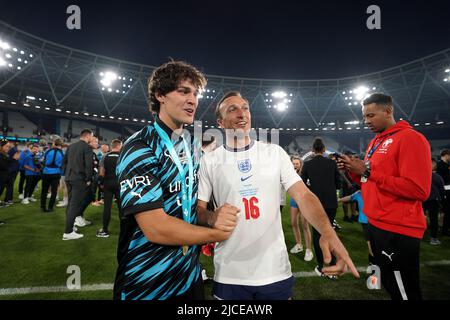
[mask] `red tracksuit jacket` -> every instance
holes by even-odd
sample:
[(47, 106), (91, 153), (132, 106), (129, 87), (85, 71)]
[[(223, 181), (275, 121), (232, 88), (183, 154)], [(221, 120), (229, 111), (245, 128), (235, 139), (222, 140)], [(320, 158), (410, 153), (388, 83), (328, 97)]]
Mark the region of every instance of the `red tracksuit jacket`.
[(364, 211), (368, 218), (370, 224), (380, 229), (416, 238), (422, 238), (426, 227), (426, 219), (423, 212), (422, 203), (429, 197), (431, 186), (431, 155), (429, 143), (424, 136), (416, 131), (405, 121), (399, 121), (394, 126), (375, 136), (369, 144), (366, 153), (366, 161), (371, 148), (382, 142), (373, 153), (370, 159), (371, 165), (371, 174), (366, 183), (360, 183), (360, 176), (351, 174), (354, 181), (361, 185), (362, 195), (364, 203)]

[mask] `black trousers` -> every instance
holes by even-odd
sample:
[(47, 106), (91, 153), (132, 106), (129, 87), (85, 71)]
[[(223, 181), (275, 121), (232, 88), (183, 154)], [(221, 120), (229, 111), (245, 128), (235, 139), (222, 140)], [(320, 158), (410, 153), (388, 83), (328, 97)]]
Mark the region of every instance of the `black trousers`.
[(24, 194), (24, 185), (26, 181), (25, 171), (24, 170), (20, 170), (20, 176), (18, 188), (19, 194)]
[(0, 197), (5, 189), (7, 180), (6, 176), (5, 178), (0, 177)]
[[(321, 236), (319, 232), (314, 228), (312, 228), (313, 232), (312, 237), (313, 235), (313, 244), (316, 257), (316, 260), (320, 271), (321, 271), (323, 266), (324, 262), (322, 251), (320, 247), (320, 238)], [(336, 215), (336, 210), (338, 209), (325, 209), (325, 211), (330, 221), (331, 225), (332, 225)], [(336, 259), (333, 255), (332, 258), (330, 265), (334, 265), (336, 263)]]
[(25, 188), (24, 199), (32, 196), (33, 192), (42, 176), (38, 175), (29, 175), (27, 176), (26, 177), (26, 181)]
[(120, 195), (120, 186), (114, 181), (110, 181), (106, 180), (104, 181), (103, 190), (104, 199), (103, 218), (103, 230), (108, 232), (108, 228), (111, 216), (111, 209), (113, 198), (114, 197), (115, 199), (119, 199)]
[(420, 267), (419, 263), (420, 243), (420, 239), (399, 234), (379, 229), (369, 224), (369, 233), (370, 241), (374, 255), (376, 265), (380, 267), (382, 285), (388, 292), (393, 300), (401, 300), (405, 299), (412, 300), (421, 300), (422, 296), (420, 288)]
[(99, 176), (97, 181), (98, 187), (96, 200), (99, 201), (103, 199), (104, 199), (104, 186), (105, 182), (104, 178)]
[(438, 223), (440, 204), (438, 200), (431, 200), (429, 201), (423, 202), (423, 207), (424, 211), (428, 214), (430, 221), (430, 237), (433, 238), (437, 238), (438, 234)]
[(61, 176), (60, 174), (44, 174), (42, 177), (42, 182), (41, 203), (41, 208), (45, 209), (46, 207), (46, 203), (49, 186), (51, 189), (51, 195), (48, 207), (48, 209), (53, 209), (56, 200), (58, 187)]
[(442, 231), (443, 233), (447, 233), (447, 235), (450, 231), (450, 190), (445, 190), (446, 200), (443, 200), (444, 210), (444, 215)]
[(10, 172), (8, 177), (6, 181), (6, 190), (4, 202), (13, 200), (13, 194), (15, 181), (18, 174), (18, 171), (14, 171), (16, 172)]
[(79, 216), (84, 216), (84, 212), (88, 207), (95, 199), (95, 190), (97, 187), (97, 185), (93, 183), (91, 183), (87, 190), (87, 192), (82, 204)]
[[(66, 210), (66, 220), (65, 233), (72, 233), (74, 224), (76, 217), (82, 215), (82, 213), (86, 207), (86, 200), (91, 198), (92, 190), (91, 186), (87, 186), (85, 181), (66, 181), (66, 184), (68, 192), (68, 204)], [(89, 201), (88, 204), (90, 203), (90, 199)]]

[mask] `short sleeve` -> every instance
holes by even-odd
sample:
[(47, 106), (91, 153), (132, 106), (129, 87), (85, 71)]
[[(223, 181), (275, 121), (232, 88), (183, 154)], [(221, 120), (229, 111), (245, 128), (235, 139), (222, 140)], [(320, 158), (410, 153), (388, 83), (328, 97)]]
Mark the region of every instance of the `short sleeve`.
[(199, 184), (198, 199), (202, 201), (209, 202), (210, 199), (213, 191), (211, 178), (209, 174), (207, 160), (207, 156), (203, 156), (200, 163), (199, 176)]
[(160, 181), (154, 176), (158, 167), (158, 160), (156, 154), (148, 145), (141, 141), (132, 141), (125, 145), (117, 162), (116, 173), (120, 188), (120, 202), (123, 216), (127, 216), (154, 209), (163, 208), (163, 195)]
[(285, 150), (278, 146), (277, 145), (278, 149), (280, 165), (280, 169), (281, 183), (284, 189), (287, 190), (293, 185), (297, 182), (302, 180), (301, 179), (299, 175), (298, 175), (293, 166), (289, 156), (286, 152)]

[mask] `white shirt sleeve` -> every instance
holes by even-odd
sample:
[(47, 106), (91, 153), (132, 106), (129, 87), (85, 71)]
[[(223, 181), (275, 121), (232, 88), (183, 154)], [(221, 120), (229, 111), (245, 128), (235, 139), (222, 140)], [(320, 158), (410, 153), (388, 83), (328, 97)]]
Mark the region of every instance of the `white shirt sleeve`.
[(199, 179), (198, 196), (198, 200), (209, 202), (210, 199), (213, 191), (211, 177), (209, 173), (209, 164), (206, 159), (207, 157), (205, 154), (201, 159), (199, 173)]
[(284, 189), (287, 190), (294, 184), (299, 181), (301, 181), (300, 177), (295, 170), (293, 166), (289, 156), (286, 152), (285, 150), (278, 146), (279, 150), (278, 151), (279, 154), (281, 183)]

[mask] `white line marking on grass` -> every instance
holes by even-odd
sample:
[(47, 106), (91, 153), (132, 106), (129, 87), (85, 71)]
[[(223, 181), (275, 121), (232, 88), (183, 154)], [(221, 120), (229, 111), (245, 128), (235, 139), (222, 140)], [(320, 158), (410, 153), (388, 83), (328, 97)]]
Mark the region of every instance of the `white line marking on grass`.
[[(34, 293), (43, 293), (66, 292), (75, 292), (98, 291), (104, 291), (113, 289), (113, 283), (109, 284), (102, 284), (82, 285), (80, 290), (71, 290), (66, 287), (62, 286), (46, 287), (35, 287), (13, 288), (0, 288), (0, 296), (11, 295), (27, 294)], [(421, 264), (424, 266), (445, 266), (450, 265), (450, 260), (443, 260), (439, 261), (435, 261), (425, 262)], [(318, 277), (318, 276), (314, 271), (308, 272), (294, 272), (293, 274), (295, 278)], [(367, 267), (359, 267), (356, 269), (360, 272), (366, 272)]]
[(67, 292), (79, 292), (92, 291), (113, 290), (113, 284), (93, 284), (91, 285), (82, 285), (80, 290), (74, 289), (69, 289), (63, 286), (45, 287), (34, 287), (14, 288), (10, 288), (0, 289), (0, 296), (5, 295), (16, 295), (20, 294), (41, 293)]

